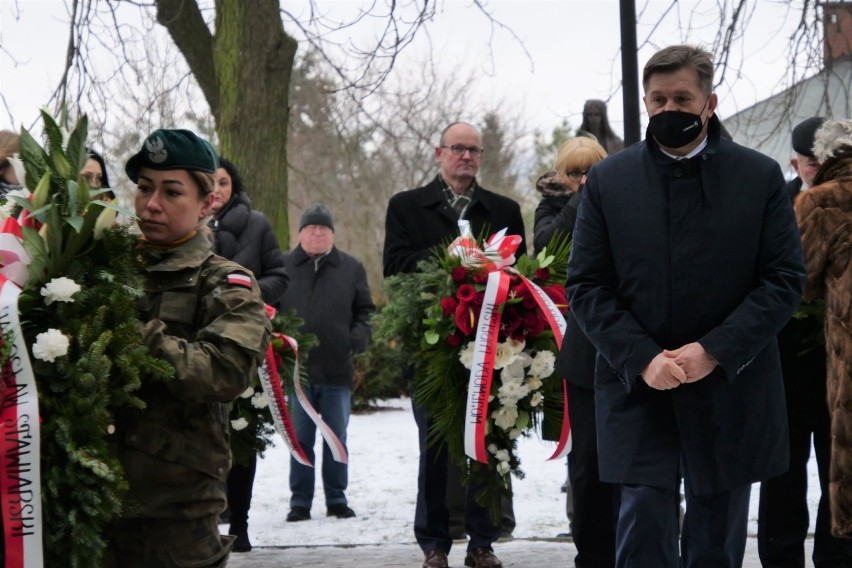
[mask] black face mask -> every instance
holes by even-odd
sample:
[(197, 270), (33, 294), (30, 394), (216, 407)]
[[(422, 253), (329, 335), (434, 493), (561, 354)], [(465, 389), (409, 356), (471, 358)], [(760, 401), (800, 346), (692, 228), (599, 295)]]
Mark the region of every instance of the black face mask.
[[(646, 138), (652, 136), (660, 145), (670, 148), (680, 148), (693, 142), (700, 134), (706, 122), (702, 122), (700, 114), (681, 111), (664, 111), (650, 117), (646, 134)], [(704, 105), (707, 105), (708, 98)]]

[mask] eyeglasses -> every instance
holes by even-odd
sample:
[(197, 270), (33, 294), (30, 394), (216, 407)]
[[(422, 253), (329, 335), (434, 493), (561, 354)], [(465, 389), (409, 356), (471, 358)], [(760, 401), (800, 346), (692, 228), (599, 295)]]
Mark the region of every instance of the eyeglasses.
[(449, 148), (451, 152), (455, 155), (459, 156), (463, 156), (467, 151), (472, 158), (479, 157), (483, 152), (483, 148), (476, 146), (467, 146), (459, 144), (448, 145), (441, 145), (440, 148)]
[(578, 181), (582, 179), (582, 177), (587, 175), (588, 171), (570, 171), (565, 174), (573, 181)]

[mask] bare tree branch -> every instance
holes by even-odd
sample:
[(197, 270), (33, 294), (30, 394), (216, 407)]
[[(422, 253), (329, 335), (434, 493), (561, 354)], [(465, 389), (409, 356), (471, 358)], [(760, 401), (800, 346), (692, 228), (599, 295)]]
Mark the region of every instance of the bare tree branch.
[(157, 12), (157, 21), (167, 29), (174, 42), (185, 58), (215, 116), (219, 114), (219, 87), (216, 79), (217, 75), (213, 57), (213, 37), (196, 3), (183, 0), (156, 0)]

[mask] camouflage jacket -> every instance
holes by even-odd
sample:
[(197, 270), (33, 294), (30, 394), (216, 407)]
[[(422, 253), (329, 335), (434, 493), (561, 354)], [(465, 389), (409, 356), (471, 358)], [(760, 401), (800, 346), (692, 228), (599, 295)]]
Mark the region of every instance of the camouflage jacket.
[(145, 296), (140, 299), (140, 316), (146, 323), (143, 329), (144, 341), (154, 355), (167, 361), (176, 369), (173, 380), (144, 382), (139, 395), (146, 404), (146, 409), (126, 411), (117, 422), (120, 455), (130, 487), (126, 517), (167, 518), (194, 518), (219, 513), (224, 507), (225, 495), (224, 484), (230, 468), (229, 429), (227, 422), (227, 404), (247, 388), (257, 369), (269, 340), (270, 326), (257, 283), (250, 272), (241, 266), (213, 254), (209, 237), (203, 231), (186, 243), (166, 251), (144, 249), (147, 274)]

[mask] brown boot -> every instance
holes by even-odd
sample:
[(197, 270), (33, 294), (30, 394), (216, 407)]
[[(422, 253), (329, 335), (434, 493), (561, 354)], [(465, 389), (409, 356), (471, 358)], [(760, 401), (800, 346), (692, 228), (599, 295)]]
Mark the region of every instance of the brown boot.
[(421, 568), (449, 568), (447, 553), (437, 550), (433, 550), (426, 553), (424, 562)]
[(496, 556), (490, 548), (480, 547), (469, 551), (468, 552), (464, 561), (464, 566), (471, 568), (502, 568), (503, 564)]

